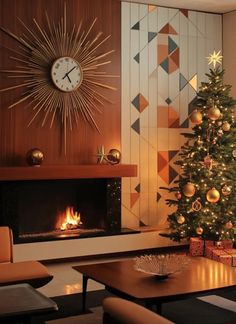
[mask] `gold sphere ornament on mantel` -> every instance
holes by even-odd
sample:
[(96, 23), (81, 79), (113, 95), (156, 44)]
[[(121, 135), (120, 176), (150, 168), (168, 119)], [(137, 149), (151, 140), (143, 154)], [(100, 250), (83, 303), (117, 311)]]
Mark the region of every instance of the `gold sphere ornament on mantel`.
[(192, 197), (195, 193), (196, 189), (194, 185), (195, 184), (193, 184), (190, 182), (189, 182), (183, 186), (183, 194), (187, 197)]
[(225, 228), (228, 229), (232, 229), (233, 227), (233, 223), (230, 221), (229, 221), (225, 224)]
[(36, 148), (32, 148), (34, 149), (30, 149), (26, 154), (26, 159), (27, 163), (31, 166), (40, 166), (42, 164), (44, 157), (43, 153), (40, 149)]
[(198, 125), (202, 123), (202, 119), (203, 117), (201, 112), (197, 110), (194, 110), (190, 116), (190, 119), (193, 124)]
[(203, 228), (199, 226), (196, 228), (196, 232), (198, 235), (202, 235), (204, 230), (203, 229)]
[(121, 159), (121, 152), (117, 149), (110, 149), (110, 150), (107, 155), (106, 157), (108, 162), (108, 163), (112, 164), (116, 164), (120, 163)]
[(223, 121), (222, 130), (226, 132), (230, 130), (231, 125), (226, 121), (224, 123)]
[(208, 109), (208, 117), (212, 120), (214, 121), (220, 118), (221, 114), (221, 113), (220, 109), (215, 106), (214, 106)]
[(218, 190), (217, 189), (213, 187), (212, 189), (208, 190), (207, 194), (206, 195), (207, 200), (212, 203), (214, 203), (218, 202), (220, 198), (220, 194)]

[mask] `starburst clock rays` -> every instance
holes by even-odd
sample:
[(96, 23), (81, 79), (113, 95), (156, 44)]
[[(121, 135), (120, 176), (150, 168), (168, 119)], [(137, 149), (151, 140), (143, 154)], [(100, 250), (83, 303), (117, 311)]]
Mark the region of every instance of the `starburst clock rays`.
[(46, 21), (46, 28), (44, 29), (40, 26), (36, 19), (32, 19), (34, 24), (33, 28), (29, 27), (22, 21), (18, 18), (25, 31), (22, 36), (18, 36), (5, 28), (1, 27), (2, 31), (17, 41), (19, 45), (19, 50), (11, 50), (16, 54), (10, 58), (17, 63), (16, 69), (1, 70), (2, 73), (6, 73), (12, 78), (20, 81), (14, 85), (0, 90), (0, 92), (5, 92), (14, 90), (18, 88), (22, 88), (22, 95), (8, 107), (13, 108), (23, 103), (32, 108), (33, 112), (33, 116), (27, 125), (30, 126), (39, 116), (42, 120), (41, 125), (44, 126), (47, 122), (52, 127), (56, 119), (60, 116), (59, 120), (64, 134), (64, 148), (66, 153), (66, 139), (68, 129), (72, 130), (74, 124), (77, 124), (81, 118), (100, 133), (95, 117), (96, 113), (101, 113), (100, 107), (108, 100), (102, 93), (102, 88), (113, 90), (116, 89), (103, 81), (107, 78), (116, 77), (115, 75), (110, 75), (102, 71), (102, 67), (112, 62), (106, 58), (114, 51), (111, 50), (101, 54), (96, 54), (101, 47), (111, 36), (103, 37), (100, 31), (95, 37), (91, 38), (91, 32), (95, 24), (97, 19), (94, 20), (87, 31), (82, 30), (82, 23), (77, 27), (73, 26), (72, 30), (68, 30), (66, 16), (66, 6), (65, 4), (63, 16), (58, 24), (51, 22), (47, 13), (45, 13)]

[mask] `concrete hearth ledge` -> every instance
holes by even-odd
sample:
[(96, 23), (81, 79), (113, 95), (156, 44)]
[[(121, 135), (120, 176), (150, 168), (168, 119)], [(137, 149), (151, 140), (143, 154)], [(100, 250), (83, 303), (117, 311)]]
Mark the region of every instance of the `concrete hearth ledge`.
[(98, 237), (68, 240), (53, 241), (47, 242), (26, 243), (14, 245), (14, 261), (39, 260), (48, 260), (79, 257), (89, 256), (113, 253), (134, 251), (139, 250), (152, 249), (164, 247), (179, 246), (184, 245), (187, 243), (176, 243), (167, 238), (160, 236), (159, 233), (164, 231), (149, 231), (128, 235), (119, 235), (102, 237)]

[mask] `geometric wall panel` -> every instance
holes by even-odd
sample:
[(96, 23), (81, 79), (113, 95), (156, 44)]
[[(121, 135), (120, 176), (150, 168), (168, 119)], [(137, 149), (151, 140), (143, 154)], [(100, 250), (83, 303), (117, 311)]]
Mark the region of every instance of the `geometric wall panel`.
[(161, 226), (165, 224), (169, 209), (164, 200), (169, 197), (168, 193), (159, 187), (172, 186), (178, 175), (179, 167), (174, 164), (183, 141), (181, 134), (189, 127), (189, 115), (196, 106), (196, 93), (200, 84), (207, 80), (205, 73), (210, 72), (206, 59), (213, 50), (222, 50), (222, 35), (218, 31), (222, 29), (222, 15), (187, 10), (161, 7), (150, 5), (122, 2), (122, 72), (121, 76), (122, 88), (122, 125), (121, 142), (123, 163), (133, 163), (138, 165), (138, 174), (137, 178), (122, 179), (124, 186), (123, 210), (127, 211), (122, 217), (123, 226), (133, 223), (135, 227), (148, 225)]

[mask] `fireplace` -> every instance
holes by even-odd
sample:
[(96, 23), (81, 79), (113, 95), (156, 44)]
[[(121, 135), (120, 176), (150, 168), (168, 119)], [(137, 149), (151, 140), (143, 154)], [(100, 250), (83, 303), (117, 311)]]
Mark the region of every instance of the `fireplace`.
[(0, 193), (1, 197), (0, 214), (1, 225), (8, 225), (13, 229), (14, 237), (14, 242), (18, 243), (81, 237), (85, 237), (120, 233), (121, 229), (121, 178), (111, 178), (109, 179), (83, 179), (49, 180), (11, 181), (4, 181), (0, 183)]
[(122, 176), (132, 176), (136, 175), (136, 166), (124, 165), (115, 166), (103, 165), (85, 165), (81, 166), (30, 167), (8, 168), (0, 168), (0, 226), (6, 225), (12, 228), (15, 243), (39, 242), (44, 241), (101, 236), (132, 233), (137, 231), (121, 228), (121, 180)]

